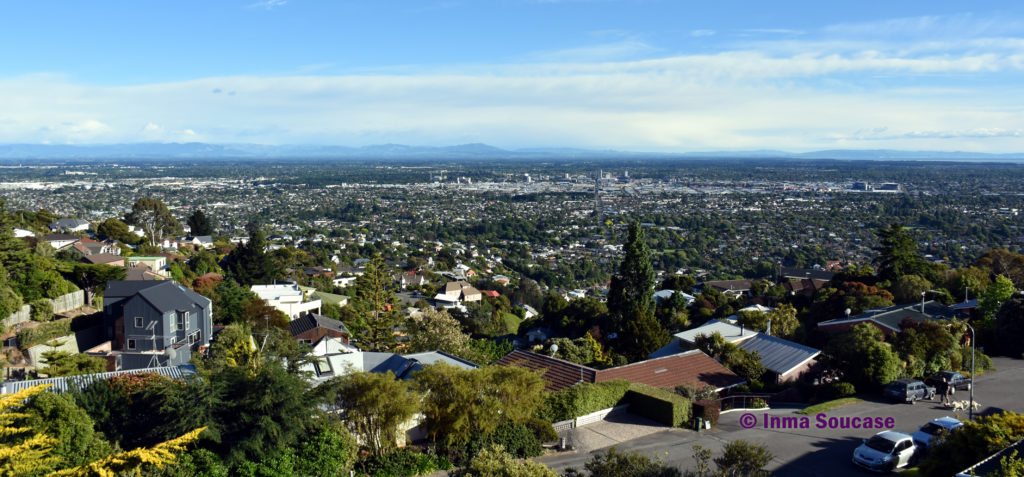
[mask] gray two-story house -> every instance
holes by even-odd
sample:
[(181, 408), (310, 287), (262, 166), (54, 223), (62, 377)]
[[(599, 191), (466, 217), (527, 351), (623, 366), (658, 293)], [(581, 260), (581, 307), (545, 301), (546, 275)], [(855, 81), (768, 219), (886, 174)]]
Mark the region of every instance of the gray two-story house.
[(111, 355), (115, 357), (115, 369), (122, 370), (188, 364), (193, 354), (204, 349), (209, 345), (213, 325), (211, 300), (171, 280), (161, 281), (112, 281), (108, 283), (104, 296), (104, 311), (106, 331), (111, 340)]

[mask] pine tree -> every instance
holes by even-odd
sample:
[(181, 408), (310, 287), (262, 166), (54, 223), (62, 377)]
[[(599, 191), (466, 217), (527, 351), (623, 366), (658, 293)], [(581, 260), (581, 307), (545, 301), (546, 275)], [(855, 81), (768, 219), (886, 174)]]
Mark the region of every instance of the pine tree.
[(916, 243), (905, 227), (895, 223), (878, 230), (879, 246), (875, 249), (879, 254), (876, 260), (878, 267), (878, 275), (880, 279), (894, 281), (898, 278), (905, 275), (925, 275), (926, 269), (926, 264), (919, 251)]
[(372, 351), (389, 351), (395, 346), (394, 328), (398, 325), (398, 319), (394, 305), (396, 301), (393, 290), (393, 280), (381, 255), (377, 254), (367, 264), (363, 274), (356, 279), (356, 288), (357, 296), (364, 306), (368, 308), (365, 314), (360, 339), (361, 348)]
[(208, 236), (213, 234), (213, 226), (210, 220), (201, 209), (197, 209), (187, 218), (187, 223), (190, 228), (190, 232), (192, 236)]
[(645, 241), (644, 233), (637, 222), (630, 226), (627, 242), (624, 247), (625, 255), (620, 265), (618, 274), (612, 278), (609, 294), (608, 305), (612, 329), (618, 333), (618, 347), (621, 352), (632, 360), (642, 359), (668, 342), (670, 338), (668, 334), (655, 317), (653, 299), (655, 276), (650, 256), (650, 251)]

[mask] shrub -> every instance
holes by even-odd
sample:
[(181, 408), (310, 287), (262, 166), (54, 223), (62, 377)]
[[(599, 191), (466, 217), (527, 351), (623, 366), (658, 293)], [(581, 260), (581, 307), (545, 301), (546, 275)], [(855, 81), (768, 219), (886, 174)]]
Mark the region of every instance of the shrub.
[(559, 437), (557, 433), (550, 422), (539, 418), (531, 418), (526, 421), (523, 424), (531, 430), (539, 442), (543, 443), (556, 441)]
[(853, 384), (845, 382), (832, 382), (820, 386), (817, 392), (817, 399), (821, 401), (825, 401), (837, 399), (854, 395), (856, 390)]
[(42, 344), (54, 339), (71, 334), (71, 320), (60, 320), (40, 324), (40, 325), (34, 328), (24, 329), (18, 332), (17, 337), (18, 344), (21, 349), (26, 349), (39, 344)]
[(758, 398), (753, 398), (749, 404), (752, 409), (763, 409), (768, 407), (767, 403), (764, 399)]
[(544, 452), (540, 442), (530, 427), (523, 424), (515, 424), (510, 422), (506, 422), (499, 426), (486, 440), (488, 445), (497, 445), (503, 447), (505, 451), (514, 456), (522, 458), (539, 456)]
[(379, 477), (413, 477), (432, 473), (441, 470), (449, 470), (454, 466), (445, 457), (423, 453), (407, 448), (403, 448), (390, 453), (370, 457), (358, 463), (356, 469), (358, 474)]
[(625, 381), (607, 381), (609, 382), (579, 384), (556, 392), (547, 394), (537, 417), (552, 422), (557, 422), (574, 418), (618, 405), (623, 399), (631, 384)]
[(701, 400), (693, 402), (692, 409), (693, 418), (703, 418), (704, 421), (710, 421), (713, 427), (717, 425), (720, 414), (720, 402), (716, 400)]
[(691, 415), (691, 401), (671, 391), (641, 384), (635, 383), (630, 386), (625, 398), (630, 404), (630, 410), (634, 413), (677, 428), (690, 421)]
[(32, 302), (31, 305), (31, 320), (39, 322), (48, 322), (52, 320), (54, 316), (52, 302), (48, 299), (43, 298)]

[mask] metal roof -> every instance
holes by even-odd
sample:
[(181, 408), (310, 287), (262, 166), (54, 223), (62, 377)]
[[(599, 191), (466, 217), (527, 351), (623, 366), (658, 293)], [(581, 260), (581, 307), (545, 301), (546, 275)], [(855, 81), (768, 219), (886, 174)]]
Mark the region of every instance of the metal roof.
[(800, 344), (780, 338), (762, 334), (757, 335), (738, 344), (740, 348), (750, 352), (757, 352), (764, 367), (771, 371), (781, 375), (788, 372), (820, 354), (819, 350)]
[(127, 370), (90, 374), (52, 378), (21, 381), (11, 381), (0, 384), (0, 394), (12, 394), (39, 385), (50, 385), (48, 391), (61, 393), (73, 390), (79, 390), (97, 381), (104, 380), (123, 375), (152, 373), (174, 379), (185, 379), (196, 374), (194, 366), (189, 365), (161, 367)]
[(724, 322), (716, 320), (712, 320), (702, 326), (675, 334), (674, 336), (690, 344), (694, 343), (697, 337), (701, 335), (710, 336), (717, 332), (727, 341), (733, 343), (750, 338), (757, 334), (757, 331), (747, 328), (743, 328)]

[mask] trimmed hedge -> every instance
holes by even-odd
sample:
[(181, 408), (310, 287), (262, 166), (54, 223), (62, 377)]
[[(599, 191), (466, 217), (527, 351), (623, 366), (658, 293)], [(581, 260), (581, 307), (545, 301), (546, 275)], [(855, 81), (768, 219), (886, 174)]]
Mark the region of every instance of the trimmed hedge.
[(635, 383), (630, 386), (625, 398), (630, 405), (630, 412), (640, 415), (673, 427), (680, 427), (691, 421), (691, 401), (671, 391), (642, 384)]
[(712, 427), (717, 426), (720, 415), (720, 402), (716, 400), (700, 400), (692, 403), (692, 413), (694, 419), (701, 418), (712, 423)]
[(453, 467), (452, 463), (443, 456), (421, 453), (408, 448), (403, 448), (388, 454), (368, 457), (356, 465), (356, 475), (365, 475), (377, 477), (412, 477), (429, 474), (441, 470), (448, 470)]
[(571, 419), (615, 406), (621, 402), (630, 388), (630, 382), (617, 380), (598, 383), (582, 383), (547, 395), (538, 413), (539, 418), (552, 422), (557, 422)]
[(24, 329), (18, 332), (17, 339), (19, 348), (26, 349), (36, 345), (45, 343), (53, 339), (65, 336), (72, 333), (71, 324), (73, 320), (66, 319), (62, 320), (43, 323), (36, 327)]

